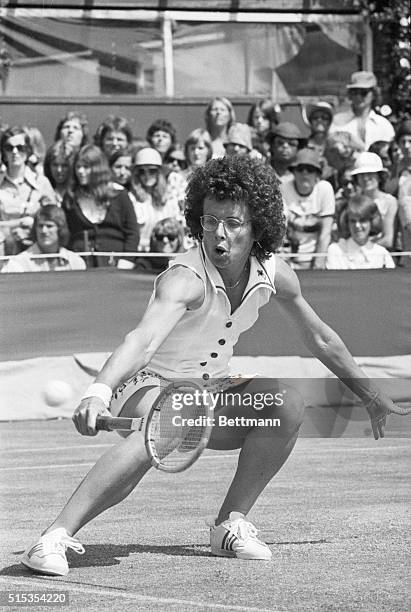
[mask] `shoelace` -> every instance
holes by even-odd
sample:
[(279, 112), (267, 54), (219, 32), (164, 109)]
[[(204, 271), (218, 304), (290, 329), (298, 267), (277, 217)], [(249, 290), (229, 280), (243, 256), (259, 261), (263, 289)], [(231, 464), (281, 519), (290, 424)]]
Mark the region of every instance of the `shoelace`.
[(257, 540), (258, 531), (255, 526), (251, 523), (242, 518), (240, 518), (233, 521), (232, 522), (229, 528), (229, 532), (237, 536), (242, 540), (253, 539)]
[(47, 541), (42, 544), (51, 552), (65, 553), (68, 548), (73, 549), (76, 553), (81, 555), (85, 553), (85, 550), (83, 546), (79, 541), (72, 537), (67, 535), (58, 540)]

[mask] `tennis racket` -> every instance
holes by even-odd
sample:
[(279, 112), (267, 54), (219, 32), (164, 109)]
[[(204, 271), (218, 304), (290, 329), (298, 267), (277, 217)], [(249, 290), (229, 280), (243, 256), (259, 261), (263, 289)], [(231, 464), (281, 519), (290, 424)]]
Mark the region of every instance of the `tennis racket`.
[(133, 418), (98, 416), (96, 422), (96, 429), (109, 431), (116, 430), (144, 431), (145, 444), (147, 453), (153, 466), (162, 471), (175, 473), (183, 471), (192, 465), (199, 457), (208, 444), (214, 422), (212, 406), (209, 393), (198, 384), (190, 380), (179, 380), (171, 383), (161, 391), (146, 417), (138, 418)]

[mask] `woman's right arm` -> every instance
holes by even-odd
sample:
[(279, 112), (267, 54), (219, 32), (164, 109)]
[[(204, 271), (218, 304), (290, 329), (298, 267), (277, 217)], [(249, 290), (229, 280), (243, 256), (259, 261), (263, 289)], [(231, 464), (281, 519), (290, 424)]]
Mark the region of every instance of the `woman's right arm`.
[[(162, 277), (157, 286), (154, 299), (149, 305), (141, 321), (135, 329), (128, 333), (124, 341), (111, 355), (96, 378), (95, 383), (104, 385), (103, 390), (106, 390), (108, 395), (121, 384), (147, 365), (161, 345), (186, 312), (188, 308), (192, 309), (200, 306), (204, 298), (204, 286), (202, 280), (195, 275), (191, 270), (183, 267), (175, 267), (170, 270)], [(101, 396), (93, 396), (93, 387), (90, 387), (90, 396), (83, 399), (74, 414), (73, 420), (79, 432), (85, 435), (96, 435), (95, 422), (98, 414), (108, 413), (107, 402), (102, 401)]]

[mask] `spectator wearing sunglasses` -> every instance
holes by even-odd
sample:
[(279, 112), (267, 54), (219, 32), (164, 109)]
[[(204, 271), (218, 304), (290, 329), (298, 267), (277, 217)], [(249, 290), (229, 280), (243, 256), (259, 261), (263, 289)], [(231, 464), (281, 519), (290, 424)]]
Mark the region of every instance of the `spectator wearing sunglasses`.
[(140, 240), (138, 250), (148, 252), (150, 248), (150, 239), (154, 226), (161, 220), (169, 217), (178, 219), (182, 218), (178, 200), (172, 192), (162, 171), (162, 159), (160, 153), (154, 148), (147, 147), (138, 151), (135, 156), (132, 171), (132, 192), (136, 199), (135, 208), (137, 221), (140, 227)]
[(298, 150), (304, 145), (304, 140), (298, 126), (290, 122), (281, 122), (273, 127), (267, 138), (270, 146), (270, 161), (273, 168), (279, 181), (283, 184), (293, 179), (292, 173), (290, 170), (290, 164), (294, 161)]
[(350, 82), (347, 86), (348, 97), (351, 103), (351, 109), (347, 111), (336, 114), (329, 132), (338, 131), (346, 131), (358, 138), (364, 143), (366, 150), (375, 141), (386, 141), (391, 142), (394, 138), (394, 129), (391, 123), (385, 118), (375, 112), (374, 108), (378, 91), (376, 78), (374, 73), (366, 71), (358, 71), (351, 75)]
[(291, 260), (292, 266), (298, 269), (316, 268), (322, 270), (325, 266), (325, 257), (312, 258), (310, 254), (317, 252), (325, 253), (330, 243), (335, 209), (335, 199), (332, 187), (328, 181), (320, 180), (321, 172), (321, 164), (318, 156), (315, 151), (306, 148), (299, 151), (294, 162), (290, 166), (294, 176), (293, 180), (283, 185), (282, 190), (288, 223), (287, 234), (292, 252), (300, 254)]
[(3, 252), (7, 255), (15, 255), (31, 245), (29, 238), (30, 231), (33, 225), (33, 218), (40, 206), (40, 201), (43, 196), (47, 196), (54, 204), (55, 195), (49, 180), (44, 176), (35, 174), (28, 164), (32, 151), (29, 137), (22, 127), (15, 126), (6, 130), (1, 137), (0, 146), (2, 160), (7, 170), (0, 178), (0, 231), (3, 237)]
[(164, 257), (150, 257), (138, 258), (136, 269), (140, 271), (159, 272), (166, 269), (170, 259), (169, 255), (173, 253), (185, 252), (184, 243), (184, 230), (181, 224), (177, 219), (169, 217), (157, 222), (153, 229), (150, 240), (150, 253), (164, 254)]

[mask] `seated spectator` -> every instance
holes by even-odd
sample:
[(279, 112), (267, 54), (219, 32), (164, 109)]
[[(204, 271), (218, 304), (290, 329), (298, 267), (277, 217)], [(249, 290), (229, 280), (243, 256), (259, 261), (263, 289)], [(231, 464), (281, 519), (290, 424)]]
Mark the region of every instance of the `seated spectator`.
[(124, 117), (114, 116), (108, 116), (99, 126), (94, 137), (95, 145), (99, 147), (104, 153), (108, 160), (114, 152), (121, 150), (126, 150), (131, 144), (133, 140), (133, 134), (128, 122)]
[(398, 208), (398, 204), (395, 197), (381, 190), (382, 183), (387, 172), (383, 166), (380, 158), (376, 153), (364, 152), (358, 156), (351, 174), (361, 194), (366, 195), (371, 198), (376, 205), (382, 217), (382, 234), (374, 241), (387, 248), (392, 248), (394, 240), (395, 228), (395, 221)]
[(405, 119), (399, 123), (396, 130), (395, 141), (398, 145), (401, 156), (396, 167), (396, 175), (398, 178), (400, 187), (402, 181), (411, 176), (411, 119)]
[(212, 157), (215, 158), (225, 156), (225, 151), (224, 144), (227, 139), (229, 129), (236, 120), (234, 108), (230, 100), (224, 97), (215, 97), (209, 103), (205, 111), (205, 120), (206, 128), (211, 137), (212, 149), (213, 150)]
[(190, 133), (184, 145), (184, 151), (188, 166), (185, 174), (187, 178), (194, 169), (205, 164), (208, 160), (212, 158), (213, 151), (211, 137), (208, 131), (202, 128), (197, 128)]
[(358, 71), (351, 75), (350, 82), (347, 86), (348, 96), (351, 102), (351, 108), (349, 111), (336, 114), (330, 129), (330, 133), (336, 131), (345, 131), (350, 133), (358, 139), (364, 144), (364, 148), (367, 150), (372, 143), (379, 140), (392, 141), (394, 137), (394, 130), (392, 124), (384, 117), (376, 113), (374, 109), (376, 105), (378, 93), (377, 82), (375, 75), (371, 72), (365, 71)]
[[(64, 197), (63, 204), (71, 236), (69, 246), (73, 250), (78, 252), (87, 251), (116, 252), (136, 252), (139, 240), (139, 233), (134, 208), (125, 190), (119, 191), (112, 188), (110, 181), (110, 171), (106, 157), (99, 147), (92, 145), (85, 145), (76, 155), (74, 162), (74, 175), (72, 188)], [(101, 256), (91, 258), (92, 265), (97, 266), (112, 265), (113, 257)], [(117, 263), (117, 268), (134, 268), (134, 257), (121, 256)]]
[(47, 196), (54, 202), (55, 196), (51, 185), (46, 177), (36, 175), (27, 164), (32, 152), (29, 138), (22, 127), (10, 127), (3, 133), (0, 142), (1, 157), (6, 168), (6, 173), (0, 176), (0, 230), (4, 238), (4, 252), (7, 256), (19, 253), (31, 244), (28, 240), (28, 235), (33, 224), (33, 218), (40, 206), (40, 200), (43, 196)]
[(308, 105), (305, 110), (306, 119), (308, 123), (311, 132), (307, 143), (307, 147), (313, 149), (317, 153), (321, 160), (323, 158), (326, 141), (331, 123), (333, 118), (334, 110), (332, 105), (325, 101), (320, 100), (320, 101)]
[[(402, 250), (406, 252), (411, 252), (411, 176), (407, 176), (401, 183), (398, 194), (399, 217), (401, 232)], [(401, 257), (401, 263), (404, 267), (411, 268), (411, 255)]]
[(270, 155), (270, 148), (267, 139), (272, 127), (279, 123), (279, 115), (281, 110), (278, 104), (274, 104), (271, 99), (264, 99), (253, 104), (250, 108), (247, 119), (247, 124), (251, 127), (252, 133), (252, 148), (260, 152), (264, 159), (269, 159)]
[(179, 148), (177, 148), (172, 151), (168, 153), (164, 161), (169, 171), (184, 175), (184, 173), (187, 168), (187, 161), (184, 152)]
[[(34, 218), (34, 223), (31, 236), (34, 242), (29, 248), (17, 255), (10, 258), (1, 271), (2, 273), (19, 272), (33, 272), (79, 270), (86, 270), (86, 264), (80, 256), (65, 248), (69, 239), (69, 233), (64, 212), (61, 208), (53, 204), (44, 204), (37, 212)], [(55, 257), (37, 257), (48, 254)]]
[(272, 128), (269, 134), (268, 139), (270, 147), (270, 162), (280, 182), (285, 183), (293, 179), (293, 174), (290, 170), (290, 164), (292, 164), (296, 157), (298, 149), (302, 147), (304, 140), (299, 128), (295, 124), (288, 122), (282, 122)]
[(321, 173), (321, 164), (318, 156), (315, 151), (306, 148), (299, 151), (294, 162), (290, 165), (294, 179), (283, 185), (282, 190), (287, 219), (287, 235), (292, 252), (302, 255), (291, 259), (292, 266), (301, 269), (311, 268), (321, 269), (325, 268), (325, 257), (312, 258), (308, 254), (317, 252), (322, 253), (326, 252), (330, 242), (335, 208), (334, 194), (331, 185), (326, 181), (320, 179)]
[(112, 185), (114, 189), (121, 191), (122, 189), (131, 190), (131, 180), (132, 158), (131, 153), (126, 149), (124, 150), (120, 149), (112, 153), (108, 160), (111, 174)]
[(44, 174), (48, 179), (54, 191), (56, 203), (61, 205), (65, 196), (71, 185), (73, 174), (73, 166), (75, 151), (71, 146), (61, 141), (57, 141), (47, 149), (44, 164)]
[(32, 152), (28, 160), (28, 164), (35, 174), (40, 175), (44, 175), (44, 162), (46, 151), (46, 144), (43, 136), (41, 132), (37, 127), (31, 126), (26, 126), (23, 128), (29, 138)]
[(164, 254), (164, 257), (142, 257), (137, 259), (136, 270), (147, 271), (158, 272), (167, 268), (170, 254), (184, 251), (184, 231), (182, 225), (175, 218), (165, 218), (154, 225), (150, 239), (150, 253)]
[(324, 152), (324, 156), (330, 169), (329, 173), (323, 173), (323, 177), (331, 183), (335, 193), (341, 188), (341, 181), (347, 176), (347, 172), (352, 170), (355, 160), (359, 153), (363, 151), (364, 147), (362, 143), (348, 132), (341, 131), (329, 134), (326, 140)]
[(338, 242), (330, 244), (328, 248), (326, 264), (327, 269), (344, 269), (394, 268), (395, 264), (387, 249), (374, 242), (370, 237), (378, 235), (381, 231), (382, 223), (380, 214), (372, 199), (365, 195), (356, 195), (350, 201), (343, 218), (343, 233), (344, 237), (339, 239)]
[(77, 112), (70, 111), (61, 119), (57, 126), (54, 140), (56, 141), (61, 140), (71, 146), (76, 152), (83, 146), (88, 143), (89, 135), (89, 127), (88, 120), (85, 114)]
[(161, 157), (163, 163), (164, 163), (168, 155), (176, 148), (177, 138), (176, 130), (170, 122), (163, 119), (158, 119), (151, 124), (147, 132), (146, 139), (151, 147), (156, 150), (157, 150)]
[(153, 148), (144, 148), (137, 152), (133, 165), (132, 174), (132, 191), (136, 200), (137, 221), (140, 227), (140, 239), (138, 250), (143, 251), (149, 251), (152, 231), (157, 222), (169, 217), (178, 219), (182, 219), (178, 200), (174, 195), (170, 195), (170, 190), (165, 177), (161, 170), (162, 166), (161, 154)]
[(226, 155), (249, 155), (252, 150), (251, 128), (246, 124), (240, 123), (234, 123), (228, 131), (227, 139), (224, 145)]

